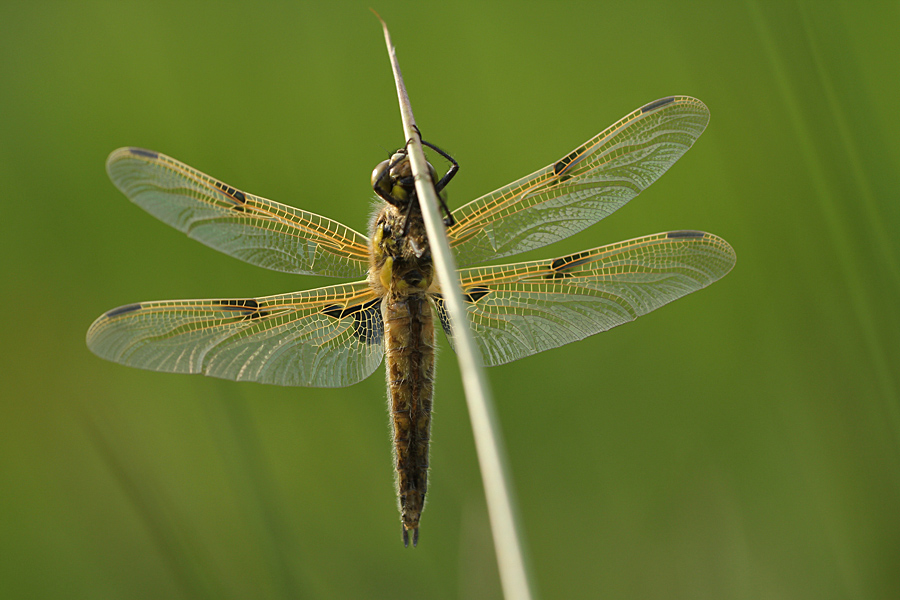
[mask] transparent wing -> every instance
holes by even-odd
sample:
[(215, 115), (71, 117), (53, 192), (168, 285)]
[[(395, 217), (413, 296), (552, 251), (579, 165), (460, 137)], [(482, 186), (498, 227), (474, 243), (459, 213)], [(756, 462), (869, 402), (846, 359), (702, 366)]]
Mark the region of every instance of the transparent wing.
[(687, 151), (704, 130), (709, 120), (709, 110), (700, 100), (679, 96), (661, 99), (636, 110), (555, 163), (465, 205), (453, 212), (456, 224), (448, 229), (448, 236), (460, 265), (471, 265), (541, 247), (574, 234), (611, 214), (655, 181)]
[[(486, 366), (499, 365), (578, 340), (633, 320), (667, 303), (706, 286), (727, 274), (735, 263), (735, 253), (729, 244), (717, 236), (697, 231), (678, 231), (648, 236), (586, 251), (556, 259), (460, 270), (460, 279), (475, 338)], [(441, 296), (435, 295), (432, 299), (452, 344), (452, 330)]]
[(345, 277), (363, 277), (368, 269), (368, 239), (361, 234), (335, 221), (238, 190), (166, 155), (137, 148), (120, 148), (111, 154), (107, 162), (107, 170), (112, 181), (127, 197), (159, 219), (211, 247), (252, 264), (284, 272)]
[(128, 305), (107, 312), (94, 322), (87, 333), (87, 345), (97, 356), (129, 366), (165, 372), (198, 373), (221, 378), (291, 386), (331, 387), (346, 386), (363, 380), (379, 366), (383, 355), (383, 322), (379, 300), (365, 281), (288, 294), (249, 299), (157, 301)]

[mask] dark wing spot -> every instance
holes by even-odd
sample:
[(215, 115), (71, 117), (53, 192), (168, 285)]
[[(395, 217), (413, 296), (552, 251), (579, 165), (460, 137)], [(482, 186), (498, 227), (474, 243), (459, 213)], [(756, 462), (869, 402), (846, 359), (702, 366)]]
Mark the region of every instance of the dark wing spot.
[(645, 113), (674, 102), (675, 97), (667, 97), (650, 103), (641, 108), (641, 112)]
[(141, 304), (138, 303), (128, 305), (119, 307), (109, 311), (105, 315), (108, 319), (116, 316), (135, 311), (141, 308)]
[(439, 318), (446, 336), (452, 339), (453, 335), (449, 315), (443, 298), (441, 294), (432, 294), (431, 297), (433, 299), (437, 312)]
[(381, 304), (381, 299), (377, 298), (363, 305), (363, 309), (358, 312), (354, 315), (354, 333), (357, 338), (370, 345), (379, 345), (383, 343), (384, 333), (384, 323), (380, 308)]
[[(448, 310), (441, 294), (430, 294), (437, 309), (438, 316), (446, 335), (452, 338), (452, 327)], [(462, 295), (465, 302), (473, 304), (477, 302), (492, 292), (489, 288), (479, 287), (474, 287), (469, 289)]]
[(667, 239), (688, 238), (702, 238), (706, 235), (704, 232), (691, 230), (683, 230), (679, 231), (673, 231), (667, 233)]
[(154, 160), (158, 158), (158, 153), (151, 151), (134, 147), (128, 148), (132, 154), (149, 158)]
[(559, 181), (561, 182), (565, 181), (572, 176), (565, 174), (565, 171), (575, 164), (580, 161), (587, 149), (583, 146), (582, 146), (572, 152), (554, 165), (554, 174), (559, 177)]
[(366, 305), (358, 304), (345, 308), (335, 304), (336, 305), (330, 305), (321, 310), (322, 313), (335, 318), (342, 319), (357, 313)]
[(481, 299), (492, 292), (490, 289), (481, 287), (470, 288), (464, 295), (464, 299), (466, 302), (473, 303), (477, 302)]
[(573, 277), (573, 275), (567, 271), (576, 267), (592, 262), (593, 256), (591, 252), (587, 251), (555, 259), (551, 262), (550, 267), (551, 272), (544, 276), (548, 279), (559, 279), (569, 277)]
[(554, 174), (559, 175), (563, 172), (570, 162), (567, 156), (566, 158), (558, 162), (554, 166)]
[(345, 310), (338, 305), (330, 305), (322, 309), (322, 313), (328, 316), (339, 319), (345, 317)]
[(218, 301), (219, 308), (223, 310), (241, 312), (244, 319), (257, 319), (270, 315), (269, 311), (261, 310), (257, 301), (252, 299), (229, 299)]
[(360, 340), (372, 345), (379, 344), (383, 341), (384, 325), (380, 309), (381, 298), (377, 298), (363, 304), (358, 304), (345, 308), (338, 305), (330, 305), (322, 309), (322, 314), (338, 319), (343, 319), (351, 316), (355, 319), (353, 324), (355, 337)]
[[(556, 185), (565, 181), (569, 180), (572, 176), (562, 173), (561, 175), (562, 168), (557, 171), (558, 176), (558, 180), (550, 185)], [(557, 163), (555, 167), (555, 172), (557, 167), (560, 167), (561, 163)]]
[(544, 277), (547, 279), (561, 279), (573, 277), (572, 274), (557, 270), (554, 268), (553, 272), (547, 273)]
[(216, 180), (213, 185), (231, 199), (235, 204), (234, 209), (240, 212), (245, 211), (246, 198), (243, 192)]

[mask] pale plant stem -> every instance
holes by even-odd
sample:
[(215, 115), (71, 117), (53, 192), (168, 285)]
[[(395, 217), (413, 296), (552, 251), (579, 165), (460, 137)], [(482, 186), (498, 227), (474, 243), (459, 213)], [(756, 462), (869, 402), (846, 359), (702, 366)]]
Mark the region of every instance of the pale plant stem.
[(395, 52), (387, 26), (382, 19), (386, 44), (389, 52), (397, 89), (405, 137), (409, 142), (407, 148), (415, 181), (417, 193), (442, 294), (453, 324), (453, 335), (470, 416), (484, 487), (501, 582), (505, 599), (531, 599), (533, 595), (525, 563), (522, 539), (517, 525), (512, 486), (508, 472), (499, 428), (485, 375), (469, 324), (458, 280), (455, 262), (444, 229), (433, 184), (430, 176)]

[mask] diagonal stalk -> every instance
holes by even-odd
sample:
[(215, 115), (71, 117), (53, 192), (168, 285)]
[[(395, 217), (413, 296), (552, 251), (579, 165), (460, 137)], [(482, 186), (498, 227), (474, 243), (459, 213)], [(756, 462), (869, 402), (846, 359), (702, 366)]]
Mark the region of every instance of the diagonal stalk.
[(387, 26), (376, 13), (382, 24), (396, 84), (408, 154), (415, 179), (416, 189), (442, 294), (453, 324), (454, 340), (470, 416), (484, 487), (501, 582), (505, 599), (531, 599), (533, 595), (526, 568), (521, 537), (517, 524), (512, 487), (503, 450), (502, 441), (485, 375), (470, 327), (458, 280), (455, 260), (451, 252), (440, 215), (434, 185), (431, 180), (396, 55)]

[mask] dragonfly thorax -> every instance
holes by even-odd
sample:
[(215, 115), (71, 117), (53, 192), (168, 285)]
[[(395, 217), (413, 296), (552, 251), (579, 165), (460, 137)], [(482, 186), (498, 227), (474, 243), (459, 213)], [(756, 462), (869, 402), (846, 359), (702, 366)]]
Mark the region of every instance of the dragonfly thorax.
[(371, 233), (371, 264), (369, 280), (383, 294), (399, 294), (403, 296), (412, 293), (423, 293), (430, 287), (433, 280), (433, 263), (421, 214), (417, 204), (409, 207), (411, 211), (386, 203), (375, 219)]

